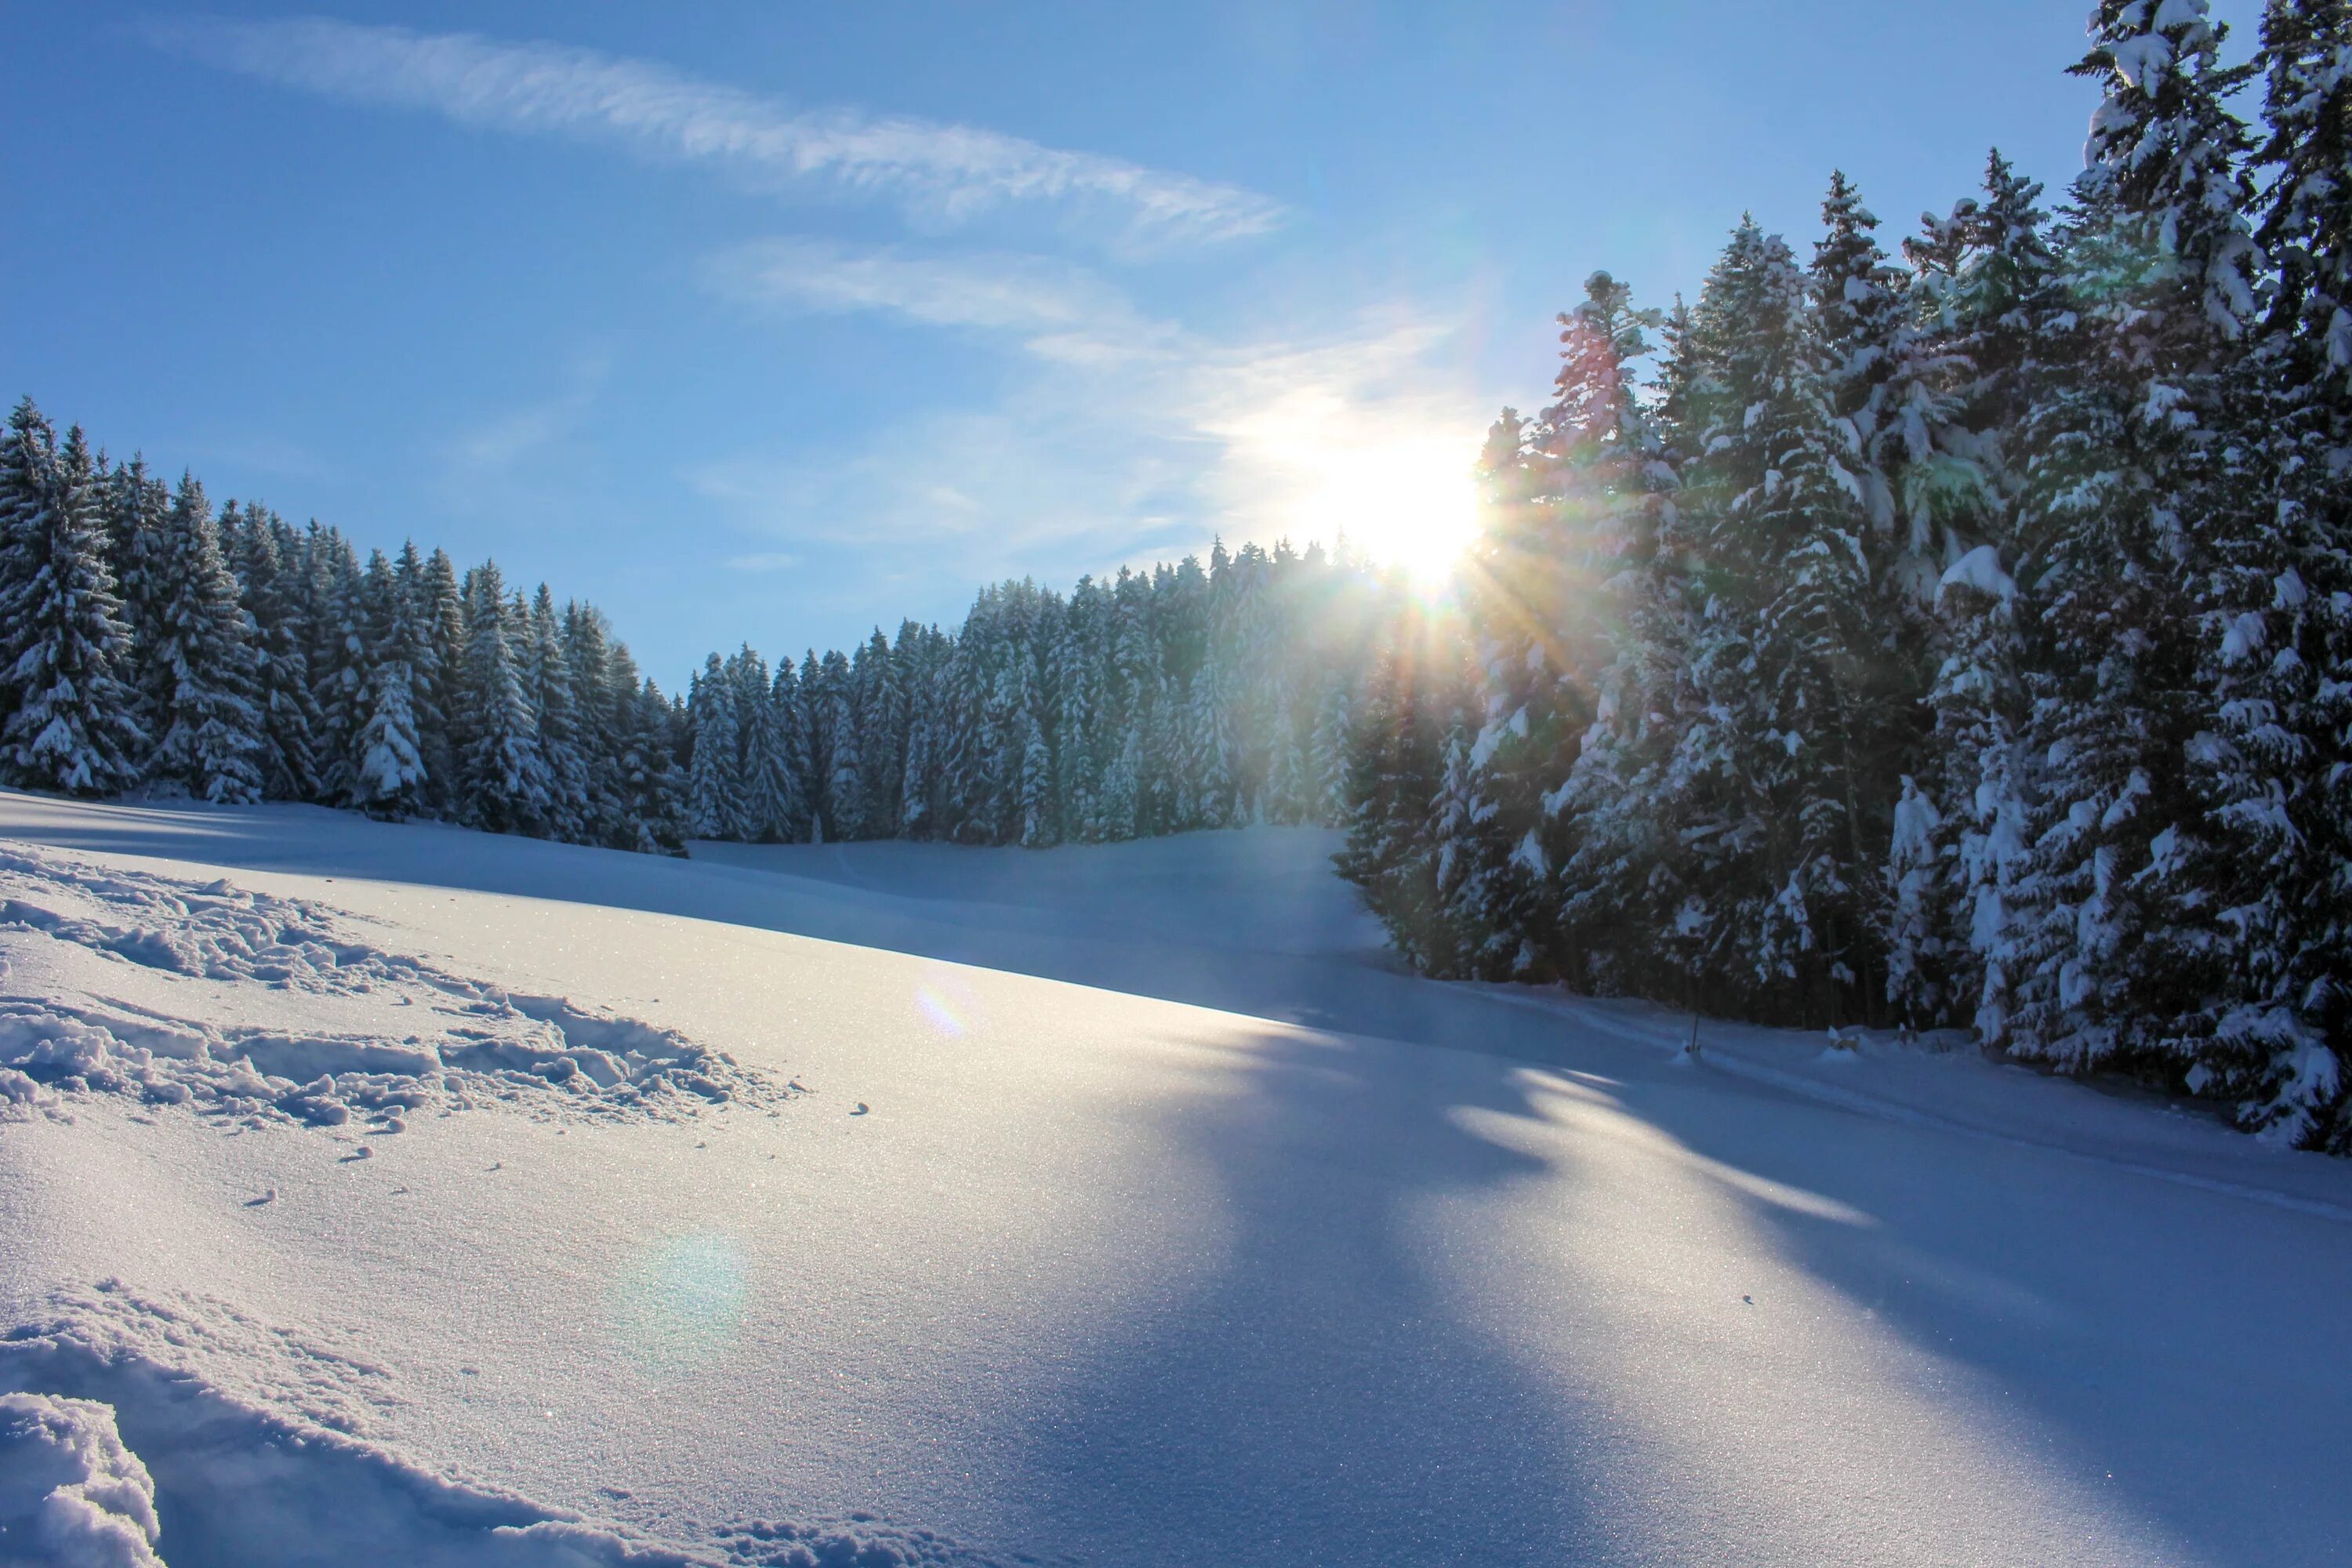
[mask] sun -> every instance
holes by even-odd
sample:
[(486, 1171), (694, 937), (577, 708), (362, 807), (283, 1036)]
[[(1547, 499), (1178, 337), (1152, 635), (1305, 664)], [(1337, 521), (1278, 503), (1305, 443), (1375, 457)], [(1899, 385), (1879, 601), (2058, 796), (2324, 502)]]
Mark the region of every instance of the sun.
[(1298, 531), (1305, 537), (1332, 540), (1341, 535), (1375, 560), (1404, 567), (1425, 587), (1446, 581), (1478, 528), (1477, 497), (1468, 461), (1475, 449), (1455, 434), (1402, 434), (1385, 440), (1305, 453), (1294, 458), (1303, 481), (1296, 504)]

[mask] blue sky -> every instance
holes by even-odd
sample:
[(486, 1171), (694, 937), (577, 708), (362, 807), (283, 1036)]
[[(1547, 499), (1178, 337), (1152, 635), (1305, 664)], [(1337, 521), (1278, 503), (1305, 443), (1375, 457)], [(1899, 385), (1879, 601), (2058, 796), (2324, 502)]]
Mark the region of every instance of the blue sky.
[(2093, 89), (2061, 73), (2079, 51), (2082, 5), (2039, 0), (1502, 5), (845, 5), (761, 1), (679, 6), (562, 4), (7, 7), (0, 68), (0, 385), (212, 489), (341, 524), (363, 548), (411, 536), (601, 604), (666, 686), (712, 647), (845, 645), (878, 620), (956, 618), (980, 582), (1025, 573), (1052, 584), (1228, 540), (1351, 534), (1398, 556), (1459, 522), (1476, 439), (1499, 404), (1539, 406), (1552, 370), (1551, 318), (1604, 266), (1654, 304), (1693, 288), (1743, 207), (1805, 247), (1832, 166), (1858, 179), (1891, 247), (1921, 211), (1971, 191), (1991, 142), (2057, 191), (2076, 167)]

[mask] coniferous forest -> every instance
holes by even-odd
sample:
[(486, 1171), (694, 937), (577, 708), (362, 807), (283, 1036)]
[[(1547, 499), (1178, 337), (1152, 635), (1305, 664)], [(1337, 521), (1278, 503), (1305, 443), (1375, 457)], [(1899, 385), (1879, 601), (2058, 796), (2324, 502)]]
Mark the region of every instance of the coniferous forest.
[(1777, 1023), (1965, 1030), (2012, 1057), (2071, 1072), (2113, 1070), (2233, 1105), (2242, 1124), (2299, 1144), (2352, 1151), (2343, 1060), (2352, 961), (2352, 7), (2275, 0), (2251, 61), (2230, 65), (2201, 5), (2103, 0), (2076, 73), (2103, 85), (2081, 174), (2061, 205), (1994, 153), (1980, 189), (1887, 255), (1856, 190), (1833, 177), (1811, 258), (1742, 222), (1692, 304), (1646, 312), (1605, 274), (1566, 317), (1554, 402), (1530, 420), (1506, 410), (1480, 460), (1492, 521), (1464, 575), (1461, 631), (1432, 626), (1425, 662), (1384, 661), (1365, 698), (1347, 872), (1363, 885), (1412, 959), (1433, 973), (1545, 980)]
[(1411, 962), (1432, 974), (1547, 982), (1779, 1024), (1958, 1031), (2017, 1058), (2210, 1097), (2283, 1142), (2352, 1152), (2343, 1055), (2352, 916), (2352, 8), (2273, 0), (2252, 59), (2231, 64), (2200, 5), (2102, 0), (2078, 73), (2103, 85), (2084, 171), (2059, 202), (1994, 153), (1980, 189), (1888, 251), (1858, 191), (1833, 176), (1810, 257), (1743, 220), (1694, 301), (1654, 311), (1605, 273), (1565, 317), (1553, 401), (1531, 418), (1506, 409), (1476, 461), (1486, 523), (1444, 604), (1347, 553), (1249, 547), (1055, 592), (1021, 581), (986, 589), (956, 631), (907, 623), (845, 653), (712, 656), (677, 699), (643, 679), (602, 613), (411, 546), (362, 561), (343, 535), (114, 464), (22, 403), (0, 447), (0, 768), (12, 784), (89, 795), (158, 787), (215, 801), (304, 800), (630, 849), (676, 852), (689, 837), (792, 842), (901, 837), (1034, 847), (1258, 822), (1346, 824), (1341, 861)]

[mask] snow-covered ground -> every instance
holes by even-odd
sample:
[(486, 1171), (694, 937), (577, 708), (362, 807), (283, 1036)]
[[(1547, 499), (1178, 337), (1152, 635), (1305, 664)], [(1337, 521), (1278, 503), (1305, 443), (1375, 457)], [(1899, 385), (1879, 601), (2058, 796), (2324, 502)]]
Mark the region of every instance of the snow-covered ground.
[(2275, 1151), (2173, 1107), (1939, 1053), (1706, 1025), (1692, 1063), (1687, 1017), (1524, 991), (1432, 984), (1393, 972), (1312, 832), (1254, 831), (1041, 854), (889, 844), (812, 849), (705, 846), (686, 864), (289, 809), (80, 805), (1, 794), (0, 1563), (2330, 1563), (2352, 1536), (2351, 1165)]

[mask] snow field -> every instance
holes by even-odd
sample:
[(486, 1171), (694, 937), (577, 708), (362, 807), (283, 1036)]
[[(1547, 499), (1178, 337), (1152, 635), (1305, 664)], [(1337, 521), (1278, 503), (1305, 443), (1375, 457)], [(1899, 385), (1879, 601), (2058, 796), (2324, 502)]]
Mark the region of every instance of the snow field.
[[(2338, 1488), (2352, 1385), (2332, 1308), (2352, 1286), (2352, 1192), (2338, 1163), (2284, 1153), (2166, 1108), (1946, 1053), (1703, 1024), (1699, 1061), (1674, 1067), (1689, 1019), (1507, 988), (1433, 985), (1367, 965), (1357, 929), (1310, 875), (1319, 835), (1224, 834), (1099, 854), (775, 852), (766, 864), (675, 864), (301, 812), (67, 806), (0, 795), (0, 823), (24, 846), (69, 846), (82, 871), (316, 905), (341, 937), (481, 986), (670, 1031), (780, 1095), (658, 1098), (693, 1115), (532, 1113), (575, 1092), (541, 1086), (382, 1133), (68, 1086), (0, 1131), (0, 1388), (103, 1402), (154, 1479), (165, 1561), (693, 1562), (2324, 1563), (2348, 1521)], [(26, 930), (77, 965), (78, 1005), (132, 1004), (226, 1039), (247, 1007), (302, 1009), (320, 1033), (389, 1032), (400, 990), (345, 994), (185, 973)], [(1258, 1016), (1008, 973), (1015, 966), (1258, 1009)], [(227, 1521), (284, 1518), (263, 1549), (200, 1529), (205, 1492)], [(42, 908), (120, 930), (134, 922), (52, 889)]]

